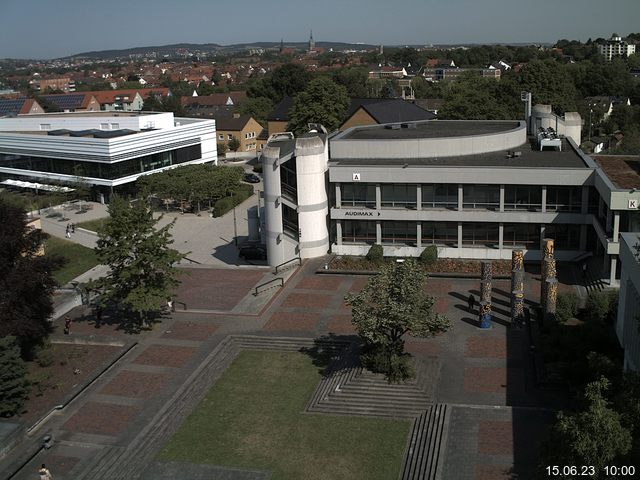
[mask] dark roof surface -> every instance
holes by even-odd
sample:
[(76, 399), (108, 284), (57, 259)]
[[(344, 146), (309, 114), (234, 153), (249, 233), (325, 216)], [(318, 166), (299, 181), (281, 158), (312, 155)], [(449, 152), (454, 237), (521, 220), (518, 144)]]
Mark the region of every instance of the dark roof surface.
[(284, 97), (282, 101), (276, 105), (273, 109), (269, 114), (267, 118), (268, 121), (289, 121), (289, 110), (293, 107), (294, 97)]
[(233, 117), (226, 117), (216, 118), (216, 129), (223, 131), (240, 131), (244, 128), (251, 117), (250, 115), (242, 115), (237, 118)]
[(519, 157), (507, 158), (506, 152), (495, 152), (483, 154), (436, 158), (386, 158), (380, 159), (354, 158), (334, 160), (330, 160), (330, 164), (342, 166), (360, 166), (364, 165), (379, 166), (400, 166), (404, 165), (417, 166), (453, 166), (470, 167), (474, 166), (487, 167), (562, 168), (590, 168), (584, 161), (581, 156), (574, 151), (567, 142), (563, 140), (562, 151), (540, 151), (531, 148), (529, 142), (515, 149), (522, 153)]
[(341, 139), (373, 140), (380, 139), (407, 139), (430, 138), (441, 138), (480, 135), (503, 133), (515, 129), (520, 125), (517, 121), (450, 121), (437, 120), (413, 124), (406, 123), (408, 128), (392, 128), (388, 125), (383, 125), (371, 127), (357, 127), (339, 138)]
[(4, 99), (0, 100), (0, 116), (15, 116), (19, 114), (27, 98), (20, 98), (18, 99)]
[(85, 98), (85, 93), (78, 94), (61, 94), (43, 95), (40, 97), (54, 104), (61, 109), (73, 109), (82, 108), (82, 105)]

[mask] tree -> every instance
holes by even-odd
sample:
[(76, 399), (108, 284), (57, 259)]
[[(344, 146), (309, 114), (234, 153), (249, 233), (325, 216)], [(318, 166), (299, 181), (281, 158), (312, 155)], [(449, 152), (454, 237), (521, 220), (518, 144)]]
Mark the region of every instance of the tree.
[(343, 121), (350, 103), (347, 91), (343, 86), (338, 85), (329, 78), (325, 77), (320, 77), (311, 81), (305, 90), (296, 96), (290, 115), (288, 130), (298, 134), (306, 132), (309, 123), (320, 123), (329, 131), (333, 131), (339, 128)]
[(543, 447), (543, 464), (548, 465), (589, 465), (594, 467), (596, 474), (594, 478), (602, 478), (603, 468), (619, 456), (626, 455), (631, 448), (632, 440), (631, 433), (621, 424), (621, 415), (609, 407), (609, 403), (605, 397), (605, 393), (609, 387), (609, 381), (603, 377), (587, 385), (584, 396), (587, 407), (583, 410), (572, 414), (558, 413), (557, 422), (552, 428), (549, 438)]
[(0, 337), (0, 417), (10, 416), (20, 412), (28, 395), (28, 383), (26, 379), (26, 369), (25, 364), (20, 355), (20, 349), (16, 341), (15, 337), (10, 336)]
[(267, 97), (259, 97), (255, 98), (248, 98), (241, 103), (235, 110), (242, 115), (250, 115), (264, 127), (267, 125), (267, 116), (273, 108), (273, 102)]
[(532, 92), (533, 104), (547, 104), (552, 105), (554, 111), (560, 114), (567, 112), (576, 110), (576, 105), (575, 101), (577, 92), (566, 66), (553, 59), (547, 59), (545, 60), (534, 60), (525, 65), (516, 78), (517, 86), (522, 90)]
[(132, 202), (114, 195), (108, 209), (110, 217), (98, 231), (96, 254), (101, 263), (109, 266), (110, 270), (107, 276), (91, 282), (86, 285), (87, 290), (97, 291), (101, 305), (112, 303), (123, 306), (133, 314), (138, 325), (147, 326), (150, 313), (158, 310), (165, 300), (173, 294), (173, 289), (180, 283), (177, 279), (178, 271), (174, 264), (186, 256), (169, 247), (173, 242), (170, 232), (174, 222), (158, 229), (147, 201), (142, 199)]
[(270, 74), (261, 79), (253, 82), (248, 86), (247, 93), (249, 97), (269, 97), (274, 103), (278, 103), (286, 96), (294, 96), (305, 89), (312, 77), (311, 73), (305, 70), (304, 66), (288, 63), (276, 69)]
[(237, 152), (241, 145), (239, 140), (237, 137), (233, 136), (234, 137), (230, 140), (229, 140), (227, 145), (229, 150), (234, 151), (232, 152)]
[(425, 274), (415, 260), (408, 260), (402, 263), (393, 263), (382, 266), (379, 275), (371, 277), (363, 290), (355, 294), (350, 294), (345, 297), (347, 303), (352, 309), (352, 321), (364, 344), (362, 359), (364, 365), (371, 369), (385, 374), (389, 381), (399, 381), (408, 378), (411, 374), (404, 351), (404, 335), (408, 333), (413, 336), (425, 338), (434, 336), (447, 330), (450, 326), (450, 322), (445, 316), (434, 312), (434, 299), (425, 293)]
[(228, 150), (227, 144), (223, 142), (219, 142), (218, 144), (217, 142), (217, 155), (220, 156), (225, 156)]
[(34, 229), (28, 226), (25, 211), (0, 199), (0, 223), (2, 230), (0, 237), (0, 313), (0, 337), (15, 336), (24, 358), (28, 358), (32, 355), (34, 347), (40, 345), (51, 331), (51, 324), (49, 319), (53, 313), (52, 297), (57, 283), (50, 273), (65, 263), (61, 257), (38, 255), (46, 235), (39, 229)]
[(359, 67), (352, 67), (348, 68), (343, 68), (337, 71), (333, 74), (333, 78), (336, 83), (345, 87), (350, 98), (366, 98), (368, 95), (368, 90), (367, 86), (368, 74), (367, 69)]

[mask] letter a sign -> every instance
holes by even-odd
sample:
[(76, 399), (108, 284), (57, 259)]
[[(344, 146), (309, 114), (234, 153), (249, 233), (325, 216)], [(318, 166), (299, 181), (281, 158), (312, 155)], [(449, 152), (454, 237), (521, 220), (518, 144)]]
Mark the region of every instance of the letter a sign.
[(361, 177), (360, 173), (352, 173), (352, 181), (356, 182), (361, 180)]

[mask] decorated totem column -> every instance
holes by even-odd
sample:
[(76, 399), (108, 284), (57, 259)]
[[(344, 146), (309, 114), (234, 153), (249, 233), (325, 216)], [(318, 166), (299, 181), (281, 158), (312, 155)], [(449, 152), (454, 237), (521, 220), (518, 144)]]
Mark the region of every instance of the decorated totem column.
[(493, 266), (490, 261), (481, 261), (481, 287), (479, 316), (480, 324), (480, 328), (491, 328), (491, 308), (492, 286), (492, 280)]
[(524, 273), (523, 250), (513, 250), (512, 253), (511, 302), (511, 321), (513, 326), (520, 326), (524, 318)]
[[(547, 295), (547, 287), (548, 285), (546, 281), (549, 278), (555, 277), (554, 243), (554, 240), (546, 237), (543, 241), (543, 257), (541, 263), (541, 279), (540, 304), (543, 315), (546, 311), (546, 306), (545, 306)], [(554, 273), (550, 275), (548, 269), (553, 267)]]
[(558, 281), (555, 277), (546, 280), (547, 284), (547, 288), (546, 311), (544, 317), (545, 321), (555, 321), (556, 317), (556, 305), (557, 297)]

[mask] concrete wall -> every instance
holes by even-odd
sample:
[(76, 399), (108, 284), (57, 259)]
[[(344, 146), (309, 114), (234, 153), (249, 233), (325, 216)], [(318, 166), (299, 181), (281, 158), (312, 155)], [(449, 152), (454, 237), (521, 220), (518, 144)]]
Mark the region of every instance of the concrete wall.
[[(364, 140), (352, 139), (338, 139), (331, 142), (331, 159), (354, 158), (365, 158), (369, 159), (380, 158), (436, 158), (458, 156), (513, 150), (527, 142), (525, 122), (521, 122), (516, 128), (493, 134), (430, 138), (396, 139), (368, 139)], [(437, 122), (447, 122), (442, 119)]]
[(624, 349), (625, 369), (629, 370), (640, 371), (640, 331), (639, 327), (640, 305), (640, 264), (636, 258), (634, 246), (640, 241), (637, 233), (621, 233), (620, 252), (621, 269), (620, 292), (616, 325), (616, 334), (621, 345)]

